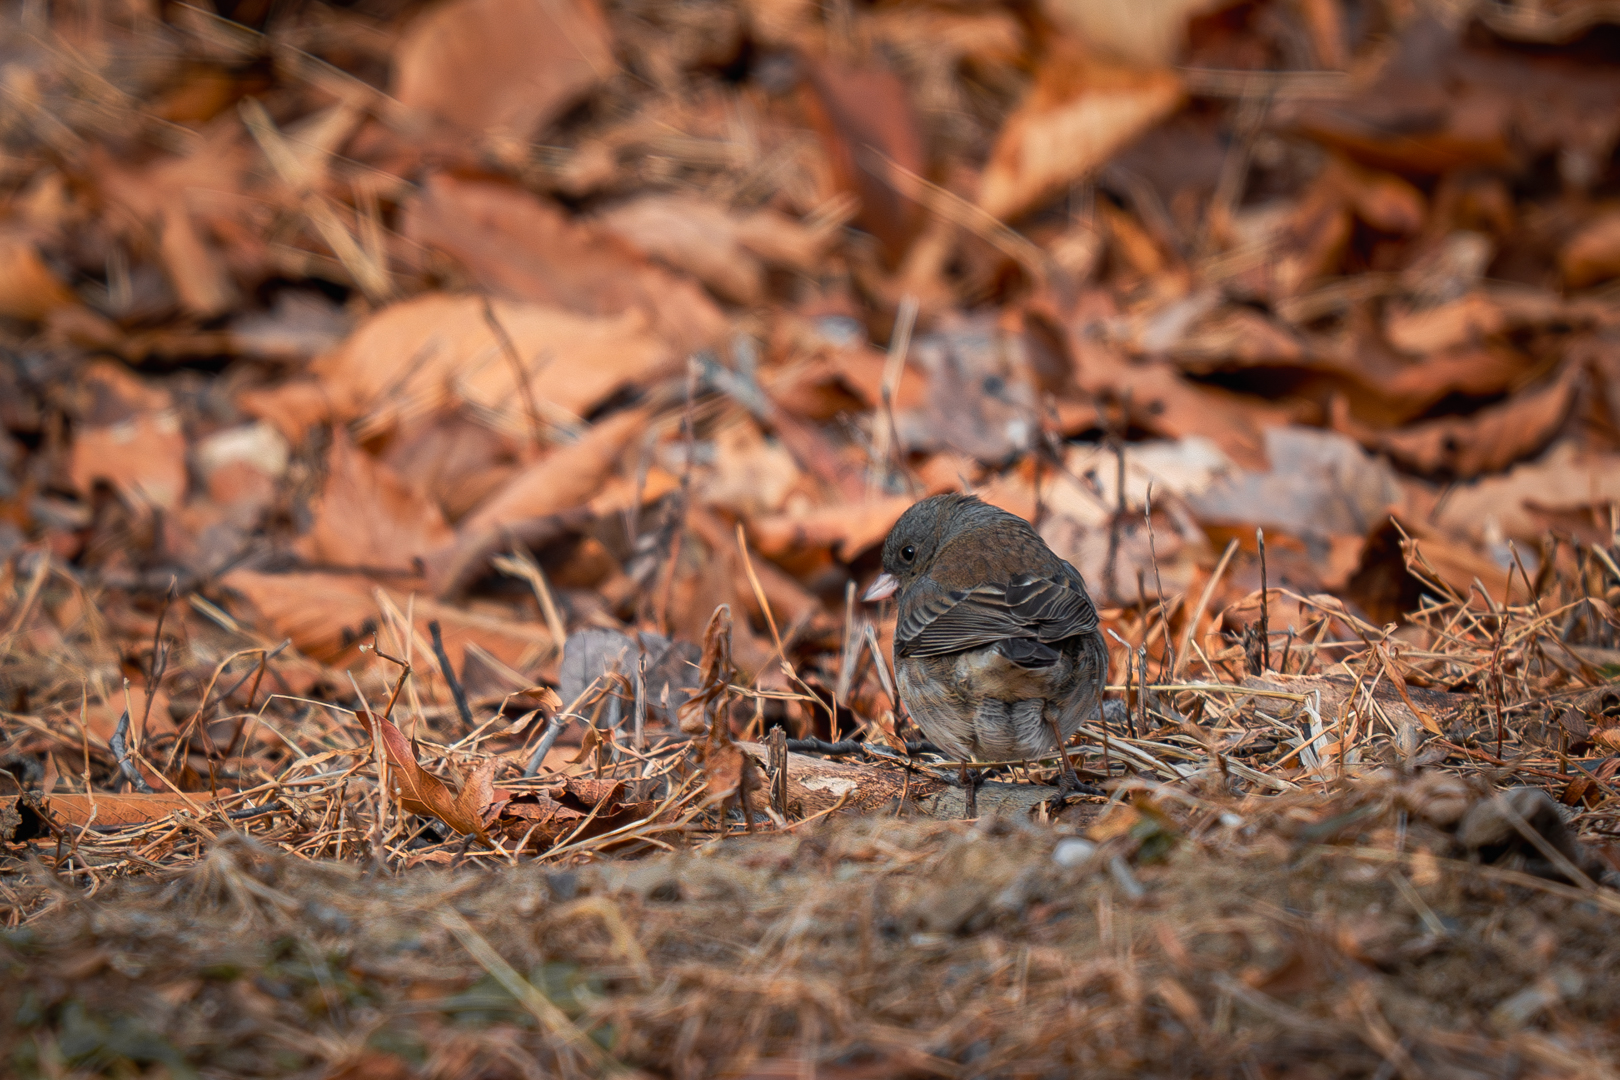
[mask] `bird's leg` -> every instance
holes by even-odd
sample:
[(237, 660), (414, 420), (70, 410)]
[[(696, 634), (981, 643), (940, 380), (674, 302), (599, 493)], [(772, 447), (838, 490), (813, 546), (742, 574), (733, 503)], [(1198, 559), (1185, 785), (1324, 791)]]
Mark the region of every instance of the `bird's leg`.
[(1081, 790), (1080, 783), (1066, 752), (1062, 736), (1055, 720), (1047, 716), (1046, 723), (1054, 737), (1054, 744), (1058, 754), (1060, 763), (1059, 804), (1066, 802), (1069, 796)]
[(961, 765), (960, 774), (960, 781), (965, 790), (965, 819), (973, 819), (977, 817), (976, 798), (977, 789), (981, 785), (983, 778), (982, 773), (978, 770), (969, 768), (965, 762)]

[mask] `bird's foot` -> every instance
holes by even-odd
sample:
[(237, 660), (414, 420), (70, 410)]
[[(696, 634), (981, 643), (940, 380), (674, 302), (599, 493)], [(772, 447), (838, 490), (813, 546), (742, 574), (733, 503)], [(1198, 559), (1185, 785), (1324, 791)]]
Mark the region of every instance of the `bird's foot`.
[(1043, 802), (1049, 813), (1055, 814), (1065, 808), (1080, 795), (1103, 796), (1107, 793), (1096, 785), (1083, 781), (1071, 774), (1066, 774), (1061, 777), (1057, 793)]
[(976, 819), (978, 815), (976, 803), (977, 790), (983, 783), (983, 775), (981, 771), (976, 769), (968, 769), (964, 764), (960, 774), (960, 780), (965, 790), (965, 806), (964, 819)]
[(1054, 738), (1059, 760), (1059, 774), (1058, 794), (1050, 801), (1054, 810), (1059, 810), (1068, 804), (1070, 797), (1076, 794), (1104, 795), (1101, 789), (1080, 780), (1065, 748), (1066, 741), (1056, 723), (1047, 718), (1048, 729)]

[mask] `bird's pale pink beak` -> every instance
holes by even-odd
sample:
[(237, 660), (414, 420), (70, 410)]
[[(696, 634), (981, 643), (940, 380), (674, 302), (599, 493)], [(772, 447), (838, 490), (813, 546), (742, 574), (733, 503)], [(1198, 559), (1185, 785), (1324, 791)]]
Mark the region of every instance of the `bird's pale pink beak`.
[(898, 589), (899, 583), (895, 577), (888, 573), (882, 573), (872, 584), (865, 593), (863, 599), (867, 602), (872, 602), (888, 598), (894, 595)]

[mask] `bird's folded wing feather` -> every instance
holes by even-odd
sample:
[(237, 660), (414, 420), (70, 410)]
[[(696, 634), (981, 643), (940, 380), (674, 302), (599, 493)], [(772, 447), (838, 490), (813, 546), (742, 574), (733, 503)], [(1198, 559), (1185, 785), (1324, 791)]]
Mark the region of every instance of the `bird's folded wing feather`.
[(1023, 575), (1008, 583), (991, 583), (971, 589), (947, 590), (937, 586), (914, 596), (901, 615), (895, 638), (898, 655), (919, 657), (950, 654), (1011, 639), (1032, 639), (1045, 644), (1096, 631), (1099, 617), (1079, 582), (1045, 576)]

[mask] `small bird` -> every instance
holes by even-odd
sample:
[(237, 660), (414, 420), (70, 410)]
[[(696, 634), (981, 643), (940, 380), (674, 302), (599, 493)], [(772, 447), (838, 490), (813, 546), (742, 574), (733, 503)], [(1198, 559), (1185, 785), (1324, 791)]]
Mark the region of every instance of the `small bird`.
[[(1109, 658), (1096, 611), (1077, 569), (1053, 553), (1027, 521), (970, 495), (943, 494), (915, 503), (902, 515), (884, 542), (881, 574), (863, 596), (868, 602), (899, 595), (893, 655), (901, 700), (932, 743), (964, 760), (1027, 760), (1057, 748), (1061, 762), (1060, 800), (1081, 787), (1062, 748), (1087, 716), (1099, 712)], [(966, 817), (975, 817), (979, 775), (962, 765), (962, 781), (967, 791)]]

